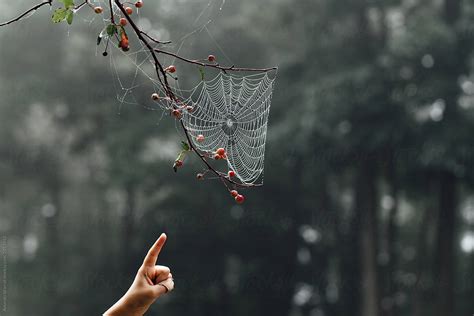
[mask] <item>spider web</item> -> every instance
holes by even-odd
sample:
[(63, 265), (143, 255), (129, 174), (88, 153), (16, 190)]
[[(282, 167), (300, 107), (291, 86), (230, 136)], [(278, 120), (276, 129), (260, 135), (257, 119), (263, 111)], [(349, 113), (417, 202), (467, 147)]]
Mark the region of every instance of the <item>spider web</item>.
[[(200, 150), (211, 154), (218, 148), (225, 148), (228, 157), (227, 162), (229, 169), (234, 170), (238, 178), (244, 183), (254, 183), (261, 178), (264, 168), (265, 143), (274, 81), (267, 73), (242, 77), (221, 73), (213, 79), (208, 81), (203, 81), (194, 89), (186, 103), (192, 105), (194, 109), (192, 112), (184, 111), (182, 120), (192, 139), (194, 146)], [(195, 139), (199, 135), (204, 135), (204, 141), (199, 142)]]

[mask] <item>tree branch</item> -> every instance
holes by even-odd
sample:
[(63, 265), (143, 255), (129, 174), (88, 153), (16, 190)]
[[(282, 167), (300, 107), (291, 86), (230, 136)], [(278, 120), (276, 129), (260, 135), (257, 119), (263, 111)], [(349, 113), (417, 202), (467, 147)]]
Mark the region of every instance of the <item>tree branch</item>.
[(8, 21), (4, 22), (0, 24), (0, 27), (8, 25), (13, 23), (19, 21), (26, 16), (27, 16), (32, 13), (33, 13), (40, 8), (45, 5), (52, 5), (53, 0), (48, 0), (37, 4), (24, 12), (15, 18), (12, 19)]
[(86, 0), (84, 1), (80, 4), (75, 7), (75, 9), (76, 11), (80, 9), (85, 5), (86, 5), (86, 4), (92, 8), (94, 7), (90, 4), (89, 0)]
[(166, 51), (159, 49), (155, 49), (155, 52), (160, 53), (174, 57), (187, 63), (198, 65), (198, 66), (214, 68), (224, 71), (247, 72), (267, 72), (278, 69), (278, 67), (264, 68), (247, 68), (231, 66), (222, 66), (216, 63), (205, 63), (197, 60), (193, 60), (189, 59), (168, 51)]
[[(116, 4), (127, 20), (138, 38), (148, 49), (153, 59), (158, 78), (168, 97), (178, 105), (181, 101), (177, 98), (169, 84), (166, 71), (160, 62), (157, 56), (157, 53), (161, 53), (176, 57), (188, 63), (200, 65), (206, 67), (211, 67), (223, 70), (236, 71), (258, 71), (263, 72), (272, 70), (277, 68), (259, 69), (228, 67), (222, 67), (218, 65), (201, 63), (200, 62), (187, 59), (173, 53), (168, 52), (153, 48), (147, 38), (156, 43), (161, 43), (161, 42), (153, 38), (144, 32), (140, 30), (131, 17), (126, 13), (125, 9), (120, 2), (120, 0), (114, 0)], [(214, 167), (210, 165), (205, 156), (194, 146), (188, 131), (181, 120), (180, 124), (189, 144), (191, 148), (211, 172), (218, 176), (224, 183), (228, 183), (231, 185), (242, 187), (255, 187), (261, 185), (255, 184), (251, 184), (239, 183), (229, 178), (218, 171)], [(163, 80), (160, 79), (160, 73), (163, 77)]]
[(157, 44), (170, 44), (173, 42), (169, 41), (161, 41), (154, 38), (145, 32), (144, 31), (140, 31), (145, 37), (149, 38), (149, 39)]
[(111, 23), (115, 24), (114, 18), (114, 14), (112, 0), (109, 0), (110, 14), (111, 19)]

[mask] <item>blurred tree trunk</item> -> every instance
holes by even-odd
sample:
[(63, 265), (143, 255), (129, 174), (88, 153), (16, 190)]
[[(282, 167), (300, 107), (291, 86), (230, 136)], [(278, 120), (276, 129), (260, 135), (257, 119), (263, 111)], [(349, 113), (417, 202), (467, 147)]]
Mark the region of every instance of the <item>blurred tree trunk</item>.
[(360, 220), (359, 237), (361, 272), (361, 316), (377, 316), (379, 313), (379, 301), (377, 255), (377, 227), (376, 204), (376, 176), (374, 168), (375, 162), (371, 159), (366, 158), (362, 160), (357, 171), (355, 205), (357, 218)]
[[(434, 272), (431, 268), (430, 262), (433, 262), (432, 253), (428, 251), (430, 242), (433, 238), (433, 231), (428, 228), (435, 226), (436, 220), (436, 216), (432, 216), (435, 213), (436, 201), (430, 201), (423, 211), (423, 212), (416, 242), (416, 251), (417, 257), (415, 270), (416, 280), (411, 294), (412, 298), (412, 316), (420, 316), (424, 314), (425, 308), (425, 301), (424, 299), (426, 288), (424, 281), (426, 275), (430, 275)], [(435, 178), (432, 173), (425, 175), (427, 188), (425, 192), (427, 196), (436, 189), (436, 184), (432, 180)]]
[(392, 316), (396, 314), (396, 309), (393, 303), (393, 299), (396, 291), (394, 278), (393, 280), (394, 271), (397, 265), (395, 243), (397, 239), (397, 235), (396, 220), (398, 208), (398, 194), (399, 188), (396, 169), (395, 150), (391, 150), (387, 166), (387, 177), (389, 189), (389, 194), (393, 200), (393, 204), (390, 207), (386, 231), (386, 251), (388, 256), (388, 260), (385, 271), (385, 296), (390, 298), (390, 304), (386, 306), (385, 315)]
[(417, 258), (415, 271), (416, 277), (416, 281), (413, 288), (412, 297), (412, 309), (411, 316), (419, 316), (423, 315), (424, 300), (423, 299), (424, 290), (422, 281), (426, 272), (425, 270), (427, 263), (426, 257), (427, 255), (426, 249), (427, 247), (427, 236), (429, 224), (431, 223), (430, 218), (432, 217), (430, 213), (430, 208), (425, 209), (422, 218), (417, 240), (417, 249), (416, 247)]
[[(340, 245), (329, 241), (335, 237), (337, 229), (336, 222), (336, 213), (332, 208), (328, 185), (329, 181), (329, 174), (326, 169), (314, 171), (314, 187), (314, 206), (306, 211), (303, 218), (311, 218), (309, 224), (320, 232), (324, 237), (322, 242), (315, 244), (309, 244), (307, 245), (311, 254), (311, 262), (307, 268), (307, 273), (311, 276), (312, 286), (317, 289), (319, 293), (326, 293), (330, 282), (329, 276), (331, 272), (330, 269), (330, 259), (334, 256), (333, 251)], [(318, 305), (323, 307), (324, 312), (325, 310), (330, 316), (336, 312), (333, 302), (328, 302), (328, 296), (321, 303), (313, 303), (307, 304), (307, 309), (301, 314), (310, 316), (314, 314), (314, 310)], [(307, 195), (306, 191), (304, 194)]]
[(452, 25), (452, 24), (456, 23), (456, 22), (459, 18), (461, 10), (460, 8), (461, 4), (461, 0), (445, 0), (444, 4), (444, 8), (445, 18), (446, 22)]
[[(293, 259), (287, 261), (284, 267), (284, 271), (287, 271), (287, 276), (289, 280), (291, 279), (299, 281), (303, 281), (298, 272), (302, 270), (298, 268), (297, 255), (297, 249), (299, 249), (301, 245), (299, 233), (299, 229), (305, 222), (303, 211), (304, 207), (302, 200), (302, 194), (304, 191), (303, 176), (304, 168), (300, 168), (304, 164), (304, 160), (301, 154), (296, 153), (292, 168), (293, 170), (292, 174), (294, 175), (292, 180), (291, 189), (291, 194), (294, 198), (294, 206), (292, 224), (289, 231), (288, 257)], [(288, 288), (283, 291), (283, 297), (288, 297), (287, 301), (283, 301), (281, 306), (283, 307), (281, 315), (290, 315), (293, 304), (293, 298), (295, 294), (295, 286), (288, 286)], [(281, 205), (285, 205), (283, 200)]]
[(439, 213), (437, 229), (437, 237), (436, 246), (437, 252), (436, 261), (437, 265), (436, 269), (437, 289), (437, 303), (436, 314), (440, 316), (454, 315), (454, 281), (455, 253), (454, 249), (455, 239), (455, 226), (456, 194), (456, 187), (457, 181), (454, 175), (444, 170), (439, 177), (440, 182), (439, 187)]
[[(435, 278), (437, 281), (437, 295), (436, 314), (440, 316), (450, 315), (454, 315), (454, 285), (455, 251), (454, 246), (455, 242), (456, 194), (457, 180), (452, 171), (442, 170), (439, 175), (438, 218), (436, 248), (436, 270)], [(467, 67), (466, 60), (468, 56), (461, 36), (457, 34), (455, 45), (455, 54), (450, 65), (450, 69), (446, 69), (448, 82), (445, 99), (447, 104), (444, 121), (445, 133), (450, 133), (449, 127), (457, 127), (460, 117), (458, 112), (457, 101), (459, 94), (458, 78), (467, 71)], [(453, 30), (456, 34), (456, 24), (460, 18), (461, 6), (461, 0), (444, 0), (444, 17), (446, 22)]]
[[(360, 222), (358, 229), (358, 239), (360, 256), (361, 288), (361, 297), (360, 316), (379, 316), (379, 284), (377, 258), (377, 231), (378, 225), (377, 214), (376, 170), (377, 162), (372, 156), (373, 152), (369, 151), (362, 151), (361, 159), (356, 172), (355, 205), (356, 217)], [(365, 0), (357, 0), (355, 10), (358, 29), (358, 42), (360, 46), (358, 50), (361, 54), (356, 58), (363, 64), (368, 65), (372, 65), (377, 56), (377, 50), (381, 47), (381, 43), (375, 39), (378, 38), (371, 32), (370, 25), (368, 18), (368, 2)], [(367, 98), (364, 105), (369, 104), (373, 101)]]
[(337, 238), (339, 251), (338, 256), (341, 260), (341, 266), (340, 270), (341, 276), (341, 303), (338, 307), (338, 314), (343, 314), (347, 311), (354, 311), (355, 315), (357, 315), (361, 305), (361, 299), (362, 295), (360, 291), (360, 286), (362, 278), (360, 273), (361, 269), (361, 255), (358, 246), (359, 233), (361, 225), (357, 213), (350, 220), (348, 232), (345, 235), (344, 230), (341, 226), (343, 225), (342, 220), (338, 225), (339, 229)]

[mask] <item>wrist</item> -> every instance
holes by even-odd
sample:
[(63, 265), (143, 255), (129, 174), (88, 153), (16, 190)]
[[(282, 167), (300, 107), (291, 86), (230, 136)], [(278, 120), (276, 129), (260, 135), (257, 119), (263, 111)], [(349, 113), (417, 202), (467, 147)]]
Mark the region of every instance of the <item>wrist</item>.
[(140, 302), (139, 300), (135, 299), (127, 292), (121, 299), (102, 315), (107, 316), (143, 316), (150, 306), (144, 302)]

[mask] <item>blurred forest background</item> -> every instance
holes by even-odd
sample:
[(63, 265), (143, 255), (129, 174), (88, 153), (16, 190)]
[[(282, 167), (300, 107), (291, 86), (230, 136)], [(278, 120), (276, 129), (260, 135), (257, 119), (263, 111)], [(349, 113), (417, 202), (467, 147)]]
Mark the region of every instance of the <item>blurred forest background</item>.
[[(94, 14), (83, 11), (72, 26), (52, 24), (47, 6), (30, 18), (0, 30), (0, 231), (6, 280), (1, 315), (99, 315), (126, 291), (147, 249), (162, 231), (170, 236), (159, 262), (172, 268), (177, 290), (153, 306), (149, 315), (268, 315), (310, 316), (339, 315), (374, 316), (473, 315), (474, 288), (474, 2), (469, 0), (226, 0), (146, 0), (140, 23), (163, 39), (180, 40), (172, 48), (195, 59), (214, 53), (222, 63), (253, 67), (279, 66), (267, 139), (265, 186), (245, 192), (248, 201), (238, 207), (218, 182), (194, 180), (202, 167), (194, 158), (176, 175), (171, 168), (180, 140), (172, 120), (144, 107), (117, 101), (117, 68), (125, 78), (134, 76), (135, 66), (115, 52), (117, 64), (112, 68), (95, 43), (102, 24)], [(0, 20), (7, 20), (31, 5), (31, 1), (11, 1), (2, 5)], [(182, 84), (200, 77), (196, 68), (176, 63)], [(150, 102), (147, 88), (132, 91), (139, 104)]]

